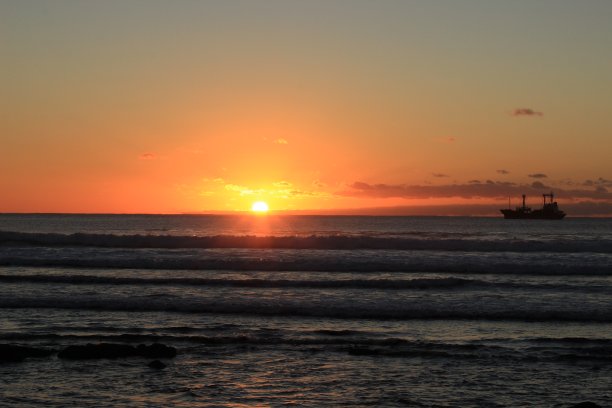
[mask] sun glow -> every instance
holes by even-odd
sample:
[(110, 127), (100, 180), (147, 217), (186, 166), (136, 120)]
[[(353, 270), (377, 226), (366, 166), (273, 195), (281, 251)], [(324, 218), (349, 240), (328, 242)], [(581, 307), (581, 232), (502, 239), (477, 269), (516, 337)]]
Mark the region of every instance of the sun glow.
[(269, 211), (269, 207), (267, 203), (263, 201), (257, 201), (252, 204), (251, 209), (253, 212), (260, 213), (265, 213)]

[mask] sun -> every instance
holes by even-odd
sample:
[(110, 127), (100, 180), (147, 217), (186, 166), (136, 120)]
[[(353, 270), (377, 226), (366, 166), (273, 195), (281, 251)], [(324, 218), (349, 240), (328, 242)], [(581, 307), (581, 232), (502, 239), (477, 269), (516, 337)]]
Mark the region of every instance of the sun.
[(253, 212), (260, 213), (265, 213), (269, 211), (269, 207), (267, 203), (263, 201), (257, 201), (252, 204), (251, 209)]

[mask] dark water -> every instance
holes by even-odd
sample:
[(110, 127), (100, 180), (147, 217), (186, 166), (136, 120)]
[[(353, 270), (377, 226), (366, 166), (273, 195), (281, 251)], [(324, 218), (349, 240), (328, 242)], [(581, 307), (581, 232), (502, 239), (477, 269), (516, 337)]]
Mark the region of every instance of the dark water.
[(569, 219), (561, 221), (529, 221), (480, 218), (412, 217), (150, 216), (0, 215), (0, 343), (55, 348), (76, 344), (105, 342), (134, 344), (159, 342), (176, 347), (179, 353), (162, 372), (147, 368), (148, 360), (138, 357), (115, 360), (65, 361), (54, 356), (0, 365), (0, 404), (26, 406), (72, 405), (127, 406), (365, 406), (529, 406), (562, 407), (585, 400), (612, 406), (612, 252), (612, 219)]

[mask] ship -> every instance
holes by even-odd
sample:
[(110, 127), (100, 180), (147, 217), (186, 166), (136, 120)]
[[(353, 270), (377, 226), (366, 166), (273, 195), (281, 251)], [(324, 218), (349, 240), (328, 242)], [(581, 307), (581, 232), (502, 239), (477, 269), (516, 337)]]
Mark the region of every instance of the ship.
[(510, 205), (508, 209), (501, 209), (500, 211), (504, 216), (505, 219), (537, 219), (558, 220), (563, 219), (566, 215), (566, 213), (558, 208), (558, 204), (554, 199), (554, 195), (552, 192), (549, 194), (543, 194), (543, 207), (540, 209), (533, 210), (525, 205), (526, 195), (522, 194), (522, 206), (511, 209)]

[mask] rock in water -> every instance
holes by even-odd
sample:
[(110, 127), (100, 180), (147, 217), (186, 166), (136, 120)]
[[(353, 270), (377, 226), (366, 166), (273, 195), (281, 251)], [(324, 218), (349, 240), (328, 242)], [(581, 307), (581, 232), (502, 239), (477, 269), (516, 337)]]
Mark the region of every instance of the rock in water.
[(602, 408), (601, 406), (595, 403), (588, 401), (584, 402), (582, 402), (571, 406), (570, 408)]
[(116, 358), (126, 357), (136, 355), (135, 347), (128, 345), (105, 343), (101, 343), (99, 344), (92, 344), (68, 346), (68, 347), (58, 353), (58, 357), (62, 359), (72, 359), (76, 360), (85, 359)]
[(0, 362), (18, 362), (22, 361), (26, 358), (31, 357), (37, 358), (38, 357), (45, 357), (53, 354), (55, 350), (35, 348), (29, 347), (12, 345), (4, 344), (0, 344)]
[(75, 360), (86, 359), (98, 359), (105, 358), (110, 359), (137, 356), (152, 358), (172, 358), (176, 356), (176, 348), (156, 343), (149, 346), (141, 344), (136, 347), (130, 345), (106, 343), (92, 344), (70, 346), (59, 352), (58, 357), (62, 359), (71, 359)]
[(166, 364), (158, 360), (154, 360), (148, 364), (148, 367), (160, 370), (166, 368)]
[(143, 344), (138, 345), (137, 350), (140, 356), (154, 358), (172, 358), (176, 356), (177, 352), (175, 348), (158, 343), (154, 343), (153, 345), (147, 346)]

